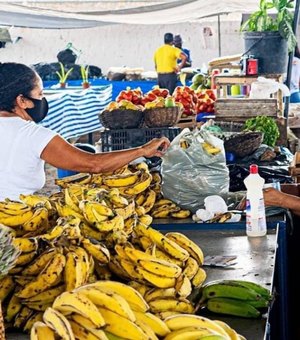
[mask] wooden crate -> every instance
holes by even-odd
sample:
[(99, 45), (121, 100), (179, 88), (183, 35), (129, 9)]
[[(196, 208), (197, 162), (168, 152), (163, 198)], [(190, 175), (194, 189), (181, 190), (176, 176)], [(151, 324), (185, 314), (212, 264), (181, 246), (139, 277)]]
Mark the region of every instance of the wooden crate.
[(179, 121), (176, 125), (176, 127), (178, 127), (182, 129), (187, 128), (195, 128), (197, 123), (196, 122), (196, 116), (189, 116), (191, 117), (181, 118)]
[(261, 115), (271, 116), (275, 118), (278, 114), (277, 99), (256, 99), (234, 98), (229, 99), (225, 98), (223, 99), (217, 99), (214, 105), (217, 118), (220, 119), (243, 121), (249, 118), (254, 117)]

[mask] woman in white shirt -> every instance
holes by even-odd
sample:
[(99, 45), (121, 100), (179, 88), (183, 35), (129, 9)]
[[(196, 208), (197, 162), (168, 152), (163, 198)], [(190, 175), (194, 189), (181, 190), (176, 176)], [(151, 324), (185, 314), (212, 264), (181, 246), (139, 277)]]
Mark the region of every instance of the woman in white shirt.
[(293, 60), (291, 77), (290, 90), (291, 93), (290, 100), (291, 103), (299, 103), (300, 101), (299, 82), (300, 84), (300, 52), (298, 46), (296, 46)]
[(36, 124), (46, 117), (48, 110), (48, 103), (43, 94), (43, 88), (42, 81), (38, 74), (26, 65), (15, 63), (0, 63), (0, 201), (5, 198), (18, 199), (20, 194), (30, 194), (42, 188), (45, 183), (44, 163), (46, 162), (57, 168), (87, 173), (99, 173), (113, 171), (140, 157), (146, 157), (161, 156), (170, 144), (168, 139), (164, 137), (153, 140), (143, 146), (126, 150), (104, 153), (94, 154), (83, 151), (73, 146), (53, 131)]

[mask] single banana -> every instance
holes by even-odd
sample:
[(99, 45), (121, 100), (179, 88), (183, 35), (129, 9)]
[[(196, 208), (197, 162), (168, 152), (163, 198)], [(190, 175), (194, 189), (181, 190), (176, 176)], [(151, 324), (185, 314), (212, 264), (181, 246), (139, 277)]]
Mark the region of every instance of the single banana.
[(135, 231), (138, 235), (142, 236), (146, 236), (161, 249), (173, 257), (174, 257), (179, 260), (184, 261), (189, 257), (189, 255), (188, 251), (184, 249), (176, 243), (170, 239), (168, 238), (158, 231), (152, 228), (138, 223), (135, 229)]
[(132, 309), (135, 310), (142, 312), (146, 312), (149, 310), (149, 306), (146, 302), (141, 295), (141, 294), (131, 287), (127, 285), (120, 282), (112, 281), (98, 281), (95, 283), (88, 286), (96, 287), (101, 290), (108, 293), (112, 291), (113, 292), (120, 295), (124, 298), (126, 299)]
[(238, 284), (251, 289), (255, 291), (267, 300), (271, 300), (272, 299), (272, 295), (270, 291), (266, 288), (261, 285), (251, 281), (237, 280), (220, 280), (225, 283), (229, 283)]
[(0, 201), (0, 212), (1, 212), (8, 215), (22, 215), (26, 212), (30, 211), (31, 209), (32, 208), (28, 205), (23, 203), (23, 202), (8, 200), (10, 199), (7, 199), (3, 202)]
[(125, 208), (129, 204), (128, 200), (124, 197), (119, 195), (113, 194), (115, 195), (109, 195), (109, 199), (111, 203), (112, 203), (115, 208)]
[(70, 208), (79, 213), (81, 213), (81, 211), (79, 207), (79, 202), (76, 196), (71, 194), (71, 190), (69, 188), (71, 187), (64, 189), (64, 196), (65, 202)]
[(33, 326), (30, 332), (30, 339), (33, 340), (55, 340), (55, 332), (43, 322), (41, 321), (36, 321), (33, 325)]
[(46, 303), (42, 302), (44, 303), (39, 302), (35, 303), (31, 302), (33, 303), (27, 303), (26, 306), (32, 310), (38, 312), (44, 312), (47, 308), (52, 306), (52, 303)]
[(56, 248), (50, 248), (39, 256), (29, 265), (23, 270), (23, 275), (29, 276), (32, 275), (36, 275), (40, 273), (50, 261), (57, 252), (59, 250)]
[(181, 219), (187, 218), (191, 215), (191, 211), (187, 210), (184, 210), (182, 209), (176, 212), (171, 212), (170, 215), (175, 218), (183, 218)]
[(217, 297), (215, 298), (209, 299), (207, 302), (207, 309), (212, 312), (222, 314), (231, 315), (248, 318), (257, 318), (261, 316), (261, 313), (254, 307), (244, 301), (235, 299), (233, 298)]
[(131, 186), (124, 189), (122, 189), (125, 195), (127, 195), (131, 196), (136, 195), (144, 191), (150, 186), (152, 178), (151, 174), (148, 172), (142, 172), (142, 173), (137, 182), (136, 182)]
[(81, 247), (77, 246), (71, 246), (69, 249), (75, 253), (79, 258), (81, 263), (81, 280), (79, 280), (78, 285), (80, 286), (86, 283), (91, 272), (92, 274), (93, 272), (93, 268), (90, 268), (91, 263), (93, 266), (94, 264), (94, 262), (93, 257), (88, 254), (86, 250)]
[(199, 266), (197, 261), (192, 257), (189, 257), (186, 262), (185, 265), (183, 272), (183, 274), (191, 280), (192, 280), (195, 275), (197, 274)]
[(158, 274), (162, 276), (173, 277), (178, 277), (181, 273), (181, 268), (175, 264), (164, 260), (158, 259), (153, 256), (134, 248), (129, 247), (125, 247), (124, 250), (125, 253), (130, 260), (140, 265), (145, 269), (155, 274), (160, 273)]
[(43, 313), (41, 312), (35, 312), (35, 313), (30, 316), (30, 317), (26, 322), (23, 328), (23, 331), (26, 332), (30, 333), (32, 328), (35, 323), (39, 321), (43, 321)]
[(53, 308), (63, 313), (69, 314), (74, 312), (79, 314), (89, 319), (94, 323), (96, 327), (101, 327), (105, 325), (105, 322), (101, 314), (96, 306), (85, 296), (76, 292), (65, 292), (58, 296), (55, 300), (53, 304)]
[(47, 230), (49, 225), (48, 218), (48, 209), (44, 207), (40, 207), (42, 208), (36, 208), (32, 217), (23, 224), (23, 228), (24, 230), (29, 232), (38, 230)]
[(80, 314), (76, 313), (72, 313), (69, 317), (77, 323), (81, 325), (85, 328), (87, 329), (96, 328), (96, 325), (89, 319), (85, 317)]
[(22, 303), (26, 304), (29, 303), (37, 303), (35, 304), (42, 303), (52, 303), (58, 295), (62, 294), (65, 290), (65, 285), (59, 285), (61, 286), (54, 287), (40, 293), (34, 296), (29, 298), (22, 301)]
[(14, 294), (13, 294), (9, 301), (6, 312), (5, 319), (7, 322), (11, 322), (14, 318), (19, 312), (22, 308), (23, 306), (21, 303), (20, 299)]
[(156, 183), (160, 184), (161, 182), (161, 176), (159, 172), (151, 172), (152, 178), (152, 182), (150, 183)]
[(81, 234), (86, 238), (92, 238), (100, 241), (105, 239), (107, 235), (107, 233), (100, 232), (99, 230), (92, 227), (87, 224), (88, 223), (81, 222), (80, 225)]
[(35, 276), (26, 276), (18, 275), (14, 275), (14, 281), (20, 285), (20, 286), (24, 286), (28, 284), (30, 282), (35, 279)]
[(61, 313), (53, 308), (49, 307), (48, 307), (44, 313), (43, 318), (43, 320), (47, 326), (53, 330), (64, 340), (75, 340), (75, 336), (74, 335), (70, 324), (66, 317)]
[(34, 249), (34, 251), (27, 253), (23, 253), (16, 259), (15, 264), (17, 266), (23, 266), (27, 264), (33, 260), (36, 255), (36, 251)]
[(19, 197), (22, 202), (29, 206), (34, 208), (38, 206), (45, 206), (48, 210), (52, 210), (52, 206), (50, 201), (48, 197), (44, 196), (32, 195), (26, 195), (20, 194), (20, 196)]
[(205, 271), (202, 267), (199, 267), (195, 276), (191, 280), (193, 287), (198, 288), (200, 288), (206, 279), (207, 275)]
[(145, 323), (154, 331), (154, 333), (161, 337), (165, 337), (166, 335), (170, 333), (170, 330), (162, 320), (153, 314), (149, 313), (143, 313), (135, 311), (134, 312), (136, 319)]
[(155, 333), (149, 325), (142, 320), (138, 319), (136, 319), (135, 324), (140, 327), (142, 331), (146, 334), (147, 338), (147, 339), (152, 340), (158, 340), (158, 338)]
[(101, 222), (97, 222), (93, 224), (93, 226), (102, 232), (108, 232), (116, 230), (120, 230), (124, 229), (124, 219), (122, 216), (118, 215), (109, 220), (108, 220)]
[(69, 205), (63, 204), (60, 202), (55, 202), (55, 206), (59, 216), (62, 217), (66, 217), (71, 216), (78, 217), (80, 220), (84, 220), (84, 216), (80, 213), (79, 213), (71, 208)]
[(144, 297), (145, 299), (148, 303), (153, 300), (158, 299), (170, 298), (174, 298), (176, 296), (176, 292), (175, 288), (171, 287), (173, 288), (162, 289), (158, 288), (153, 288), (149, 290), (146, 292)]
[(23, 328), (28, 319), (29, 319), (34, 312), (34, 311), (27, 306), (23, 306), (19, 312), (15, 317), (13, 325), (13, 327), (18, 328)]
[(83, 248), (92, 256), (102, 264), (107, 264), (110, 260), (110, 253), (108, 249), (102, 244), (98, 242), (93, 239), (90, 240), (85, 238), (86, 239), (83, 239), (81, 245), (82, 243)]
[(49, 262), (46, 268), (39, 274), (35, 280), (31, 282), (17, 293), (17, 296), (21, 298), (29, 298), (42, 292), (46, 290), (54, 284), (56, 283), (59, 277), (63, 271), (66, 261), (64, 254), (56, 253)]
[(127, 187), (133, 185), (137, 182), (139, 178), (140, 172), (134, 172), (136, 173), (119, 174), (111, 176), (105, 177), (103, 177), (103, 184), (104, 184), (110, 187), (117, 187), (115, 188), (122, 187)]
[(176, 282), (176, 280), (173, 276), (173, 278), (164, 276), (162, 276), (149, 272), (143, 268), (139, 266), (138, 266), (135, 268), (137, 273), (142, 276), (144, 280), (145, 280), (156, 287), (161, 288), (167, 288), (174, 287)]
[(135, 212), (138, 217), (140, 217), (146, 214), (145, 210), (143, 206), (136, 206), (135, 208)]
[(144, 297), (145, 297), (145, 295), (150, 289), (151, 291), (151, 287), (150, 287), (147, 285), (134, 281), (129, 281), (131, 282), (127, 282), (129, 283), (127, 284), (136, 290)]
[(146, 191), (142, 192), (135, 197), (135, 203), (140, 206), (143, 204), (146, 198), (146, 192), (144, 192)]
[(139, 223), (141, 223), (145, 225), (150, 226), (153, 221), (153, 217), (151, 215), (147, 214), (144, 215), (139, 217)]
[(120, 295), (113, 292), (110, 293), (102, 291), (96, 287), (86, 287), (82, 286), (84, 287), (75, 291), (80, 295), (84, 295), (96, 305), (110, 310), (117, 314), (130, 320), (134, 322), (135, 320), (135, 316), (126, 300)]
[(224, 338), (216, 332), (208, 328), (187, 327), (183, 327), (183, 328), (172, 332), (168, 334), (165, 338), (165, 340), (183, 340), (181, 339), (194, 340), (203, 339), (203, 337), (210, 336), (220, 336), (222, 340), (227, 338)]
[(173, 204), (174, 202), (168, 199), (162, 198), (158, 200), (157, 200), (154, 205), (155, 208), (160, 206)]
[(176, 280), (175, 288), (176, 292), (180, 297), (184, 297), (185, 298), (189, 296), (191, 294), (192, 290), (192, 286), (191, 282), (189, 278), (182, 274)]
[(144, 202), (140, 205), (144, 208), (146, 214), (147, 213), (153, 208), (153, 207), (155, 203), (156, 198), (156, 194), (155, 191), (151, 190), (152, 189), (147, 189)]
[(103, 317), (106, 323), (105, 330), (111, 333), (116, 335), (127, 339), (138, 340), (148, 340), (148, 337), (138, 325), (131, 321), (105, 308), (99, 307), (99, 310)]
[(135, 204), (136, 204), (134, 200), (132, 199), (128, 201), (128, 203), (125, 207), (121, 208), (115, 208), (115, 211), (117, 215), (122, 216), (124, 220), (129, 218), (133, 215), (135, 214)]
[(152, 255), (156, 257), (157, 258), (165, 260), (169, 262), (171, 262), (177, 265), (182, 268), (184, 267), (184, 261), (181, 261), (176, 259), (169, 254), (160, 249), (154, 244), (152, 248)]
[(118, 259), (121, 266), (125, 271), (128, 275), (130, 279), (136, 280), (141, 283), (145, 283), (143, 275), (139, 272), (138, 268), (129, 260), (127, 260), (123, 258), (117, 258), (117, 261)]
[(65, 188), (73, 184), (88, 184), (90, 183), (92, 179), (92, 175), (91, 174), (83, 173), (73, 175), (64, 177), (64, 178), (59, 179), (55, 179), (55, 184), (61, 187), (61, 188)]
[(263, 297), (254, 290), (253, 289), (229, 282), (230, 283), (219, 282), (215, 283), (211, 282), (203, 286), (201, 300), (204, 301), (211, 298), (215, 298), (220, 297), (237, 299), (242, 300), (259, 300)]
[(13, 289), (14, 289), (15, 285), (14, 281), (12, 277), (13, 276), (7, 275), (0, 279), (0, 300), (2, 303), (5, 299), (10, 293)]
[(7, 216), (5, 213), (4, 217), (1, 213), (0, 216), (0, 223), (10, 227), (15, 227), (21, 225), (22, 225), (32, 218), (33, 214), (33, 211), (29, 210), (21, 214), (16, 215), (12, 215), (8, 214)]
[(183, 328), (184, 327), (188, 327), (207, 328), (212, 330), (224, 336), (229, 340), (230, 340), (230, 337), (229, 337), (224, 329), (212, 320), (209, 319), (205, 317), (196, 315), (188, 314), (176, 314), (178, 315), (173, 315), (166, 318), (164, 321), (171, 331), (175, 331)]
[(32, 238), (21, 237), (19, 238), (15, 238), (11, 241), (13, 241), (13, 245), (19, 249), (22, 253), (29, 253), (35, 251), (37, 251), (38, 247), (38, 243), (37, 238), (32, 237)]
[(240, 340), (238, 333), (226, 323), (223, 321), (219, 320), (215, 320), (213, 321), (219, 325), (219, 326), (223, 328), (230, 338), (232, 340)]
[(202, 251), (200, 247), (186, 236), (184, 234), (176, 232), (170, 232), (166, 234), (166, 237), (172, 240), (187, 251), (190, 255), (192, 257), (197, 261), (200, 266), (202, 266), (204, 262), (204, 256)]
[(169, 298), (167, 299), (156, 299), (149, 302), (149, 304), (151, 312), (155, 313), (167, 311), (172, 311), (180, 313), (184, 313), (193, 314), (194, 312), (194, 308), (192, 304), (189, 300), (181, 299), (183, 300), (178, 300), (174, 298)]

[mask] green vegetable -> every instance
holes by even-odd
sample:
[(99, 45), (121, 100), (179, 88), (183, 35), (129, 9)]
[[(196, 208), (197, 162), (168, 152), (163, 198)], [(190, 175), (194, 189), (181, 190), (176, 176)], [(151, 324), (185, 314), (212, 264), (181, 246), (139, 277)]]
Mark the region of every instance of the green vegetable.
[(263, 143), (268, 145), (272, 147), (276, 145), (275, 144), (280, 135), (278, 127), (276, 123), (275, 119), (265, 116), (256, 116), (258, 117), (248, 119), (245, 123), (244, 130), (249, 131), (256, 131), (263, 132), (264, 136)]

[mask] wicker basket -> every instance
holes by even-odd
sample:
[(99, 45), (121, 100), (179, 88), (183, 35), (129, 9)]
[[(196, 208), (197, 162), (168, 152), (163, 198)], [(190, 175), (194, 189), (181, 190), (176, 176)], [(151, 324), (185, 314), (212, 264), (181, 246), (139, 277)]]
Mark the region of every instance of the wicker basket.
[(181, 110), (180, 108), (176, 106), (177, 107), (167, 107), (159, 108), (147, 109), (144, 111), (144, 115), (145, 125), (148, 127), (172, 127), (176, 125), (176, 124), (179, 120), (181, 116)]
[(242, 133), (231, 136), (229, 139), (225, 140), (224, 145), (225, 151), (228, 152), (234, 153), (237, 157), (241, 157), (241, 158), (249, 155), (256, 151), (261, 144), (263, 139), (263, 133), (261, 132), (244, 132), (246, 133)]
[(111, 129), (121, 129), (140, 128), (143, 123), (144, 114), (142, 110), (119, 109), (114, 110), (110, 111), (103, 110), (99, 115), (100, 123), (106, 128)]

